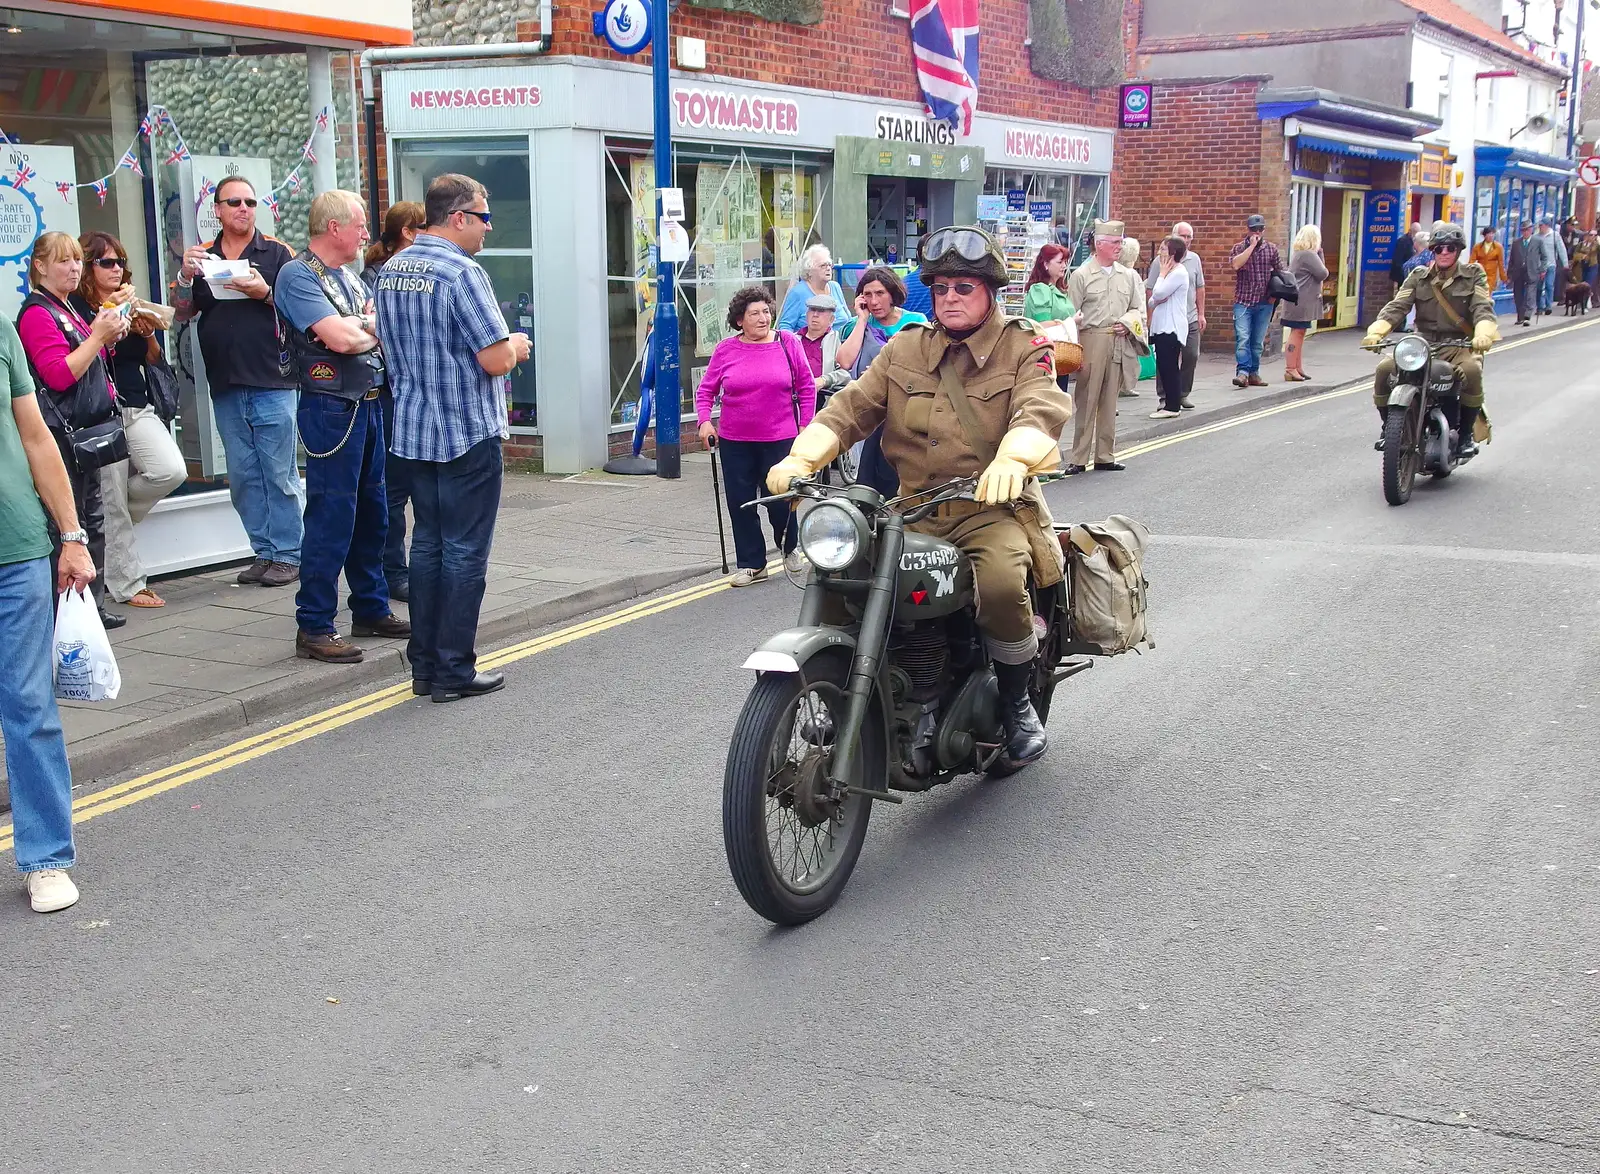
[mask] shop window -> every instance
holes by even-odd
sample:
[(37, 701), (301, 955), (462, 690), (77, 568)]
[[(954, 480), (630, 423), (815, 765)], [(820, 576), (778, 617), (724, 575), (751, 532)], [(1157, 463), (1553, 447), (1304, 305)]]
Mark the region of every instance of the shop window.
[(1049, 222), (1065, 221), (1074, 242), (1074, 251), (1071, 263), (1075, 266), (1086, 261), (1092, 247), (1092, 222), (1105, 215), (1107, 181), (1105, 177), (1095, 176), (1029, 172), (1000, 168), (988, 168), (985, 174), (984, 195), (1006, 195), (1014, 201), (1020, 197), (1025, 207), (1047, 201), (1053, 206)]
[[(529, 334), (536, 355), (540, 341), (533, 332), (536, 316), (533, 305), (532, 194), (527, 138), (497, 139), (403, 140), (396, 142), (397, 199), (423, 201), (428, 184), (441, 174), (453, 173), (467, 175), (486, 186), (494, 224), (477, 258), (490, 277), (509, 329)], [(513, 431), (535, 431), (538, 421), (535, 364), (532, 358), (515, 369), (509, 380), (508, 417)]]
[[(680, 392), (681, 411), (692, 414), (695, 387), (714, 347), (730, 333), (725, 321), (727, 303), (740, 286), (763, 284), (780, 303), (797, 276), (800, 254), (820, 239), (819, 224), (827, 189), (821, 160), (812, 156), (682, 144), (674, 148), (675, 185), (683, 189), (691, 261), (678, 267), (676, 283), (682, 378)], [(632, 425), (639, 397), (639, 379), (656, 298), (655, 228), (656, 189), (653, 158), (647, 145), (608, 144), (606, 174), (607, 280), (613, 426)]]

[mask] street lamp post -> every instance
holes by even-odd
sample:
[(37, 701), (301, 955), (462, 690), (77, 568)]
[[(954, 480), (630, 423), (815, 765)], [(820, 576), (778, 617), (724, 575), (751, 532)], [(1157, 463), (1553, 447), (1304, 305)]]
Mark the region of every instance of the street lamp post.
[[(1577, 137), (1579, 109), (1581, 94), (1585, 12), (1588, 5), (1587, 0), (1579, 0), (1573, 54), (1573, 68), (1568, 92), (1569, 122), (1567, 134), (1566, 155), (1569, 160), (1574, 157)], [(1576, 211), (1576, 188), (1569, 182), (1572, 201), (1568, 209), (1569, 215)]]
[(678, 316), (676, 311), (674, 263), (661, 257), (661, 226), (665, 211), (663, 191), (673, 186), (670, 95), (670, 69), (669, 0), (653, 0), (651, 27), (654, 122), (654, 165), (657, 195), (657, 234), (658, 262), (656, 307), (652, 338), (656, 349), (655, 416), (657, 473), (663, 479), (681, 478), (681, 425), (682, 407)]

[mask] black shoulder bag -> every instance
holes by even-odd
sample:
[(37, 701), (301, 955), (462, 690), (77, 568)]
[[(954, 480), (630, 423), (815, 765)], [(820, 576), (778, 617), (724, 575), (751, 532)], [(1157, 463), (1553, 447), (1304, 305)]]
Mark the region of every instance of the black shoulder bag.
[[(49, 405), (67, 439), (74, 463), (80, 473), (87, 474), (129, 458), (126, 434), (119, 410), (109, 419), (87, 427), (77, 427), (62, 413), (59, 396), (50, 390), (35, 368), (36, 385), (40, 390), (43, 401)], [(110, 381), (103, 351), (74, 385), (72, 418), (78, 418), (85, 380), (98, 372)], [(76, 339), (77, 333), (63, 312), (51, 307), (51, 311), (69, 344), (75, 349), (86, 339)]]

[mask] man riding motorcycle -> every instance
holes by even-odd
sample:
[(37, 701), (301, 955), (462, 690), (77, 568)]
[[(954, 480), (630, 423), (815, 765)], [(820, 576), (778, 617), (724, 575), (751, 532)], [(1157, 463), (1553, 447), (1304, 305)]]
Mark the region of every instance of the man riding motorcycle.
[(788, 456), (772, 468), (766, 483), (772, 493), (786, 492), (792, 479), (814, 475), (839, 452), (885, 424), (882, 451), (899, 475), (901, 494), (916, 493), (957, 478), (978, 476), (975, 501), (948, 501), (915, 528), (957, 545), (971, 558), (977, 583), (979, 621), (998, 681), (1010, 766), (1025, 766), (1045, 754), (1049, 743), (1028, 691), (1038, 645), (1027, 583), (1030, 569), (1038, 586), (1051, 586), (1062, 579), (1061, 557), (1034, 477), (1059, 465), (1059, 437), (1073, 407), (1056, 383), (1052, 347), (1027, 320), (1007, 318), (995, 296), (1009, 281), (1003, 250), (992, 236), (977, 227), (958, 226), (930, 232), (918, 244), (919, 277), (932, 290), (934, 322), (904, 327), (888, 341), (862, 377), (838, 392), (797, 437)]
[[(1471, 351), (1461, 347), (1440, 353), (1438, 357), (1452, 365), (1459, 379), (1460, 407), (1457, 453), (1464, 458), (1478, 452), (1472, 433), (1484, 401), (1482, 354), (1500, 339), (1492, 297), (1483, 268), (1462, 259), (1467, 240), (1461, 226), (1438, 220), (1429, 239), (1434, 261), (1411, 272), (1390, 302), (1381, 310), (1362, 341), (1372, 347), (1405, 322), (1408, 312), (1415, 308), (1415, 331), (1431, 343), (1443, 338), (1472, 335)], [(1383, 450), (1383, 429), (1396, 368), (1392, 354), (1387, 356), (1377, 365), (1373, 400), (1380, 416), (1380, 436), (1375, 448)]]

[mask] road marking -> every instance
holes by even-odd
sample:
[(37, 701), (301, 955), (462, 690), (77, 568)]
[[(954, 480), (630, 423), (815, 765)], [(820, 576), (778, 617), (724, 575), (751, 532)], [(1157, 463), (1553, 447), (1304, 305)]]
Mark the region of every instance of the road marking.
[[(73, 800), (75, 825), (210, 776), (411, 701), (410, 683), (391, 686), (236, 742), (207, 753)], [(489, 653), (479, 661), (482, 668), (501, 667), (599, 633), (685, 605), (729, 589), (727, 579), (682, 589)], [(1118, 457), (1133, 457), (1292, 410), (1346, 396), (1372, 385), (1369, 377), (1308, 397), (1138, 445)], [(1495, 351), (1506, 351), (1600, 323), (1600, 317), (1497, 345)], [(0, 853), (14, 848), (13, 824), (0, 825)], [(769, 573), (782, 573), (781, 561), (768, 566)]]
[[(1247, 424), (1285, 412), (1314, 405), (1372, 388), (1372, 377), (1368, 376), (1306, 398), (1279, 404), (1227, 420), (1144, 442), (1116, 454), (1118, 459), (1137, 457), (1179, 443)], [(1498, 353), (1539, 342), (1573, 331), (1600, 324), (1599, 319), (1582, 321), (1535, 335), (1497, 344), (1490, 353)]]
[[(412, 700), (409, 681), (377, 691), (178, 763), (76, 799), (73, 804), (75, 825), (283, 749)], [(685, 605), (729, 589), (726, 579), (677, 590), (482, 656), (478, 667), (487, 669), (506, 665), (599, 633)], [(0, 825), (0, 853), (14, 847), (14, 824)], [(781, 561), (768, 566), (769, 572), (782, 572)]]

